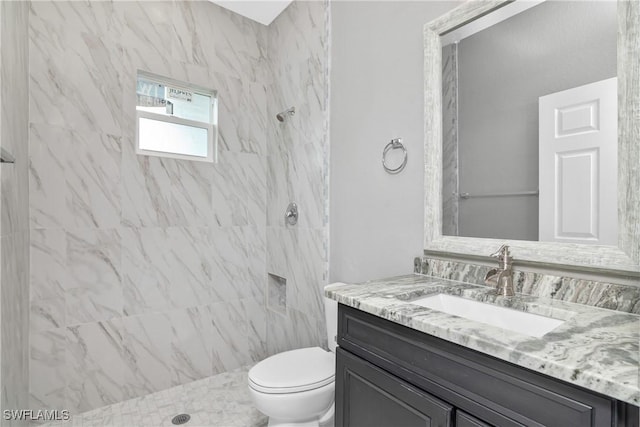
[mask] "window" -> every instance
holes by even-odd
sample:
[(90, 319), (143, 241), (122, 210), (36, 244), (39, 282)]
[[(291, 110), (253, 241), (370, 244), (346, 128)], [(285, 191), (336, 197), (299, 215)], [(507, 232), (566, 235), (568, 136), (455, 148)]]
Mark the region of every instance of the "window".
[(136, 93), (137, 97), (136, 112), (136, 145), (138, 154), (211, 162), (215, 161), (215, 152), (217, 136), (217, 99), (215, 91), (203, 88), (142, 72), (138, 72)]

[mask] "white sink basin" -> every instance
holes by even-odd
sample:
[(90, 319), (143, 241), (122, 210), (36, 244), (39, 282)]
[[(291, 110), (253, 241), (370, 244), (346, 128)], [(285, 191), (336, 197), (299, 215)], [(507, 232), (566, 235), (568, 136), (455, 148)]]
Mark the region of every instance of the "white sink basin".
[(488, 304), (445, 294), (438, 294), (413, 301), (411, 303), (474, 321), (487, 324), (508, 330), (539, 338), (564, 323), (564, 321), (540, 315)]

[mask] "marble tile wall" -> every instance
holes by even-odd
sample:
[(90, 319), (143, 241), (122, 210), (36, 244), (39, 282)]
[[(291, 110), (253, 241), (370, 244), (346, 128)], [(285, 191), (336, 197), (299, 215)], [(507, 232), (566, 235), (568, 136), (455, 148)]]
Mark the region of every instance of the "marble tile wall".
[[(531, 272), (514, 268), (514, 284), (516, 292), (541, 297), (554, 299), (629, 313), (640, 314), (640, 287), (624, 284), (582, 279), (573, 277)], [(486, 274), (492, 267), (449, 260), (436, 259), (427, 257), (417, 257), (414, 261), (414, 272), (431, 276), (484, 285), (483, 281)]]
[[(0, 164), (0, 363), (0, 410), (23, 409), (28, 407), (29, 297), (28, 275), (29, 267), (28, 184), (28, 21), (28, 2), (0, 2), (0, 145), (15, 157), (15, 164)], [(17, 422), (6, 420), (2, 416), (0, 425), (18, 425)]]
[[(267, 140), (267, 271), (286, 279), (286, 312), (267, 310), (267, 349), (269, 354), (306, 346), (326, 345), (322, 291), (328, 280), (328, 111), (329, 1), (299, 1), (291, 4), (269, 27), (268, 42), (268, 54), (269, 80), (267, 88), (268, 135)], [(300, 215), (296, 226), (285, 226), (284, 213), (287, 206), (292, 200), (298, 204)], [(281, 123), (274, 118), (276, 114), (292, 106), (296, 108), (295, 115)]]
[[(30, 122), (29, 215), (31, 262), (30, 275), (31, 407), (84, 411), (163, 389), (252, 363), (278, 351), (326, 341), (321, 294), (327, 275), (328, 2), (295, 2), (268, 28), (206, 2), (165, 1), (153, 2), (73, 2), (45, 1), (30, 4)], [(219, 162), (213, 164), (135, 155), (135, 76), (138, 69), (218, 90), (219, 98)], [(284, 315), (265, 310), (267, 271), (287, 278), (287, 310)], [(302, 206), (299, 226), (285, 228), (282, 214), (290, 198)], [(294, 120), (280, 124), (274, 114), (293, 104), (298, 109)]]
[[(30, 112), (29, 216), (31, 261), (30, 276), (30, 407), (36, 409), (67, 409), (77, 413), (199, 379), (260, 360), (267, 355), (267, 315), (265, 307), (267, 232), (267, 121), (267, 82), (268, 28), (205, 1), (96, 2), (32, 1), (29, 13)], [(135, 70), (142, 70), (218, 90), (219, 98), (219, 162), (214, 164), (135, 155)]]

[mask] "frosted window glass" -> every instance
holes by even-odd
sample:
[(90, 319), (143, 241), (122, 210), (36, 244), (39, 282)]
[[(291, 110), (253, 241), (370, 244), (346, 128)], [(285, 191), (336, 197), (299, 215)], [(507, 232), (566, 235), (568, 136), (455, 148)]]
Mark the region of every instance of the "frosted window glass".
[(185, 155), (202, 157), (206, 158), (208, 155), (208, 132), (206, 128), (200, 128), (140, 117), (139, 120), (139, 149), (164, 152)]
[(201, 94), (194, 91), (152, 81), (143, 77), (138, 76), (136, 92), (137, 94), (137, 109), (143, 111), (170, 116), (178, 117), (190, 120), (211, 123), (212, 100), (210, 95)]

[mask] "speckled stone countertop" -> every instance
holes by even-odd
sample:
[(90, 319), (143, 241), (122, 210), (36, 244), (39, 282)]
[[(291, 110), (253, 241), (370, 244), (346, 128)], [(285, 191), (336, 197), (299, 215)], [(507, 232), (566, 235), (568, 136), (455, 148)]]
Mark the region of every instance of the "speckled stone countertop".
[[(329, 285), (325, 289), (325, 295), (341, 303), (394, 322), (512, 363), (635, 405), (640, 405), (640, 316), (561, 301), (518, 294), (514, 297), (498, 297), (492, 288), (415, 274), (367, 282), (362, 284)], [(413, 300), (437, 293), (448, 294), (565, 320), (562, 324), (539, 339), (412, 304)]]

